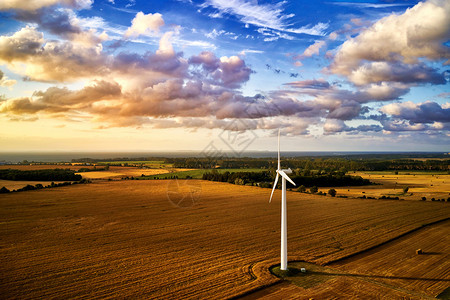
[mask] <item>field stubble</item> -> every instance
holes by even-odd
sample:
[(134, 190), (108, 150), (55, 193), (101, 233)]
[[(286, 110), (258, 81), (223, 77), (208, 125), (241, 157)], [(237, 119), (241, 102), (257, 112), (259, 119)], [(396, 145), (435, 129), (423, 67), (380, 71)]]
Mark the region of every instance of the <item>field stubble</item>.
[[(173, 207), (167, 199), (168, 180), (152, 181), (113, 181), (2, 195), (0, 201), (0, 288), (5, 298), (75, 298), (134, 297), (157, 298), (212, 298), (221, 299), (238, 295), (279, 280), (275, 277), (255, 275), (251, 270), (264, 269), (279, 256), (279, 204), (280, 192), (276, 190), (274, 203), (268, 204), (269, 189), (238, 186), (222, 183), (201, 181), (201, 194), (195, 206), (185, 209)], [(288, 250), (290, 256), (318, 264), (324, 264), (368, 248), (422, 225), (448, 217), (450, 208), (446, 203), (437, 203), (340, 199), (288, 192)]]

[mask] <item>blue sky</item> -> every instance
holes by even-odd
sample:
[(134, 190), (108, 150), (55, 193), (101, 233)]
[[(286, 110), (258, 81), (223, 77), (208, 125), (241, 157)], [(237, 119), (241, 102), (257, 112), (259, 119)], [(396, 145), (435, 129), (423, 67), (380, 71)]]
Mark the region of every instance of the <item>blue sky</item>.
[(0, 125), (2, 129), (0, 140), (3, 151), (120, 151), (203, 150), (209, 147), (227, 150), (273, 150), (277, 129), (281, 128), (284, 137), (284, 149), (294, 151), (448, 151), (450, 122), (449, 79), (450, 1), (278, 1), (222, 0), (195, 1), (187, 0), (161, 1), (115, 0), (11, 0), (0, 3)]

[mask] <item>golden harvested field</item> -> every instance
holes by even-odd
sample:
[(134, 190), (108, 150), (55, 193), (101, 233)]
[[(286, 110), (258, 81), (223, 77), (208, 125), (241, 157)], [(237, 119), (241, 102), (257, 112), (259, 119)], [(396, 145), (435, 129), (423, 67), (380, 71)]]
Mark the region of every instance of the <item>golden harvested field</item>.
[[(350, 175), (360, 176), (373, 182), (379, 185), (347, 187), (333, 187), (337, 191), (337, 195), (345, 195), (351, 197), (360, 197), (364, 195), (367, 197), (374, 197), (378, 198), (384, 195), (394, 197), (398, 196), (400, 198), (406, 200), (419, 200), (423, 197), (426, 197), (429, 202), (431, 198), (442, 199), (447, 199), (450, 195), (450, 175), (441, 175), (413, 174), (409, 175), (403, 174), (398, 175), (390, 174), (375, 174), (360, 172), (355, 173), (350, 173)], [(403, 187), (410, 187), (407, 193), (403, 194)], [(327, 192), (329, 188), (319, 188), (319, 191)]]
[[(83, 176), (83, 178), (93, 179), (110, 178), (119, 178), (127, 176), (130, 177), (137, 177), (143, 174), (146, 176), (162, 174), (181, 171), (188, 171), (192, 169), (160, 168), (153, 169), (145, 168), (133, 167), (111, 166), (109, 170), (101, 171), (95, 171), (76, 173)], [(55, 168), (77, 170), (84, 168), (94, 169), (94, 166), (74, 165), (76, 166), (68, 165), (58, 165), (56, 164), (52, 165), (0, 165), (0, 169), (8, 169), (31, 170), (54, 169)], [(98, 166), (95, 168), (104, 168), (104, 166)]]
[(76, 173), (81, 175), (85, 178), (91, 179), (110, 178), (120, 178), (128, 176), (129, 177), (139, 177), (143, 174), (145, 176), (164, 174), (181, 171), (187, 171), (192, 169), (177, 169), (173, 168), (163, 169), (152, 169), (133, 167), (124, 167), (112, 166), (106, 171), (95, 171)]
[[(276, 283), (279, 279), (267, 273), (267, 268), (278, 262), (280, 226), (280, 191), (275, 192), (275, 201), (268, 203), (270, 189), (201, 181), (103, 181), (87, 184), (0, 195), (0, 288), (3, 298), (96, 298), (127, 297), (184, 299), (189, 298), (222, 299), (244, 294), (257, 288)], [(335, 198), (288, 192), (288, 252), (290, 257), (320, 264), (325, 264), (379, 244), (425, 224), (447, 218), (450, 214), (450, 204), (439, 202), (405, 201), (388, 201)], [(372, 282), (362, 281), (356, 283), (368, 293), (395, 296), (406, 294)], [(405, 260), (405, 265), (401, 265), (396, 256), (389, 256), (381, 263), (387, 266), (391, 263), (404, 272), (402, 276), (417, 276), (408, 271), (415, 268), (416, 260)], [(346, 280), (357, 280), (340, 277), (319, 287), (325, 290), (338, 291), (347, 289)], [(194, 206), (185, 208), (175, 207), (168, 199), (188, 197), (194, 192)], [(443, 290), (445, 286), (434, 283), (416, 287), (424, 292)], [(439, 244), (438, 248), (428, 248), (434, 252), (449, 252), (449, 243)], [(417, 244), (406, 242), (400, 249), (415, 252)], [(433, 268), (436, 261), (429, 258), (420, 267)], [(448, 276), (448, 266), (442, 273), (434, 272), (429, 276)], [(401, 286), (407, 291), (416, 289), (414, 282), (411, 287), (406, 284)], [(436, 243), (431, 236), (427, 243)], [(362, 272), (356, 263), (355, 270)], [(428, 246), (420, 246), (426, 251)]]
[[(373, 249), (323, 267), (299, 261), (290, 263), (290, 267), (298, 269), (302, 267), (307, 269), (306, 273), (300, 274), (279, 284), (261, 290), (241, 298), (245, 300), (254, 299), (280, 299), (284, 298), (295, 299), (387, 299), (399, 298), (404, 299), (434, 299), (446, 288), (450, 286), (450, 251), (448, 251), (450, 240), (449, 230), (450, 219), (430, 226), (425, 227)], [(423, 249), (423, 255), (417, 255), (414, 249)]]
[[(446, 221), (441, 223), (430, 226), (370, 251), (331, 265), (332, 267), (349, 272), (352, 274), (364, 274), (378, 283), (388, 285), (395, 286), (405, 290), (426, 294), (430, 296), (436, 296), (441, 292), (443, 287), (450, 287), (450, 253), (449, 249), (450, 241), (450, 221)], [(422, 249), (424, 254), (418, 255), (410, 249)], [(445, 283), (437, 279), (446, 279)]]

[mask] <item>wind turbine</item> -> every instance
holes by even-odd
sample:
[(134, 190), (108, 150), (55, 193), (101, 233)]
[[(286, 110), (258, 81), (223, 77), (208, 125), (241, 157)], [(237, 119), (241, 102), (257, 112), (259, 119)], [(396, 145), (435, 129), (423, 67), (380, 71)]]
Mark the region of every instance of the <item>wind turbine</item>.
[(282, 196), (281, 217), (281, 270), (287, 270), (287, 221), (286, 198), (286, 179), (295, 186), (295, 183), (286, 175), (292, 173), (292, 169), (281, 169), (280, 162), (280, 129), (278, 132), (278, 166), (276, 172), (276, 176), (274, 184), (270, 198), (269, 203), (271, 202), (273, 194), (276, 188), (280, 174), (282, 178)]

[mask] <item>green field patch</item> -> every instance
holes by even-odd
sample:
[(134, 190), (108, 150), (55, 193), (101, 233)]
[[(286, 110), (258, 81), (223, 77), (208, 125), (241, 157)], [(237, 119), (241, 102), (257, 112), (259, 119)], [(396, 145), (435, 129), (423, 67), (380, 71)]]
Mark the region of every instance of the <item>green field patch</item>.
[(174, 172), (170, 173), (155, 175), (148, 176), (138, 177), (138, 179), (171, 179), (175, 178), (182, 179), (190, 178), (195, 179), (202, 179), (204, 173), (210, 172), (213, 170), (217, 171), (218, 173), (231, 172), (229, 173), (238, 172), (261, 172), (266, 171), (266, 169), (250, 168), (249, 169), (200, 169)]

